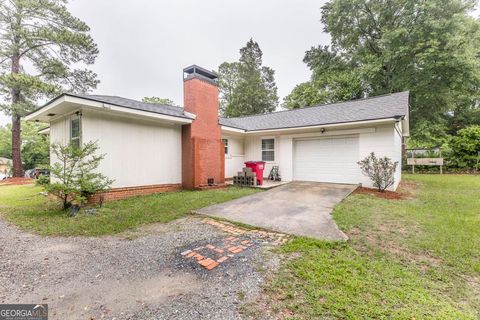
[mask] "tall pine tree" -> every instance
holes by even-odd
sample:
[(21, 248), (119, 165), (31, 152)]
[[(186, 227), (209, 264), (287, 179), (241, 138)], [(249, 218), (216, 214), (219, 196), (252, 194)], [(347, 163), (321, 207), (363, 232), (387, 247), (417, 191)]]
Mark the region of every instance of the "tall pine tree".
[(240, 58), (238, 62), (230, 63), (226, 62), (219, 66), (219, 84), (221, 93), (220, 102), (220, 108), (223, 115), (227, 117), (232, 117), (265, 113), (274, 111), (278, 105), (278, 100), (277, 89), (274, 77), (274, 70), (263, 65), (262, 58), (263, 54), (257, 42), (250, 38), (245, 47), (240, 49)]
[(79, 92), (85, 92), (97, 86), (96, 74), (87, 69), (79, 68), (81, 64), (92, 65), (98, 53), (98, 48), (89, 34), (89, 27), (82, 21), (70, 14), (66, 8), (67, 0), (9, 0), (0, 2), (0, 94), (7, 103), (0, 106), (1, 110), (12, 116), (12, 147), (13, 175), (17, 177), (22, 176), (21, 141), (21, 117), (26, 113), (34, 109), (38, 101), (43, 98), (50, 97), (62, 91)]

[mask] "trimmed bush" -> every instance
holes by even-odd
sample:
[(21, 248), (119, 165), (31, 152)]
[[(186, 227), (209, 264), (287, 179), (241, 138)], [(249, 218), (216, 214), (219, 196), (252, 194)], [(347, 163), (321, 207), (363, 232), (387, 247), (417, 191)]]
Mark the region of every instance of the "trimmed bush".
[(480, 126), (476, 125), (462, 129), (458, 131), (457, 135), (452, 138), (449, 144), (452, 150), (452, 152), (450, 160), (450, 164), (456, 167), (464, 169), (471, 169), (475, 168), (478, 164), (479, 155), (480, 149)]
[(394, 174), (397, 168), (398, 162), (392, 162), (390, 158), (386, 157), (381, 158), (377, 158), (373, 151), (370, 155), (361, 161), (357, 162), (361, 169), (363, 174), (367, 176), (373, 181), (373, 185), (377, 188), (379, 192), (384, 192), (386, 189), (394, 184)]

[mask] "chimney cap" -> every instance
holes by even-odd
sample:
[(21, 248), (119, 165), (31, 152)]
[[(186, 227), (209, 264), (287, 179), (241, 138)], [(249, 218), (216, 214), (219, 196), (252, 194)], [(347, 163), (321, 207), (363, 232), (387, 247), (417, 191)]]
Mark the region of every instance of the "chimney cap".
[(183, 72), (189, 75), (194, 75), (196, 74), (211, 80), (215, 81), (218, 77), (217, 73), (213, 71), (210, 71), (197, 65), (192, 65), (183, 69)]

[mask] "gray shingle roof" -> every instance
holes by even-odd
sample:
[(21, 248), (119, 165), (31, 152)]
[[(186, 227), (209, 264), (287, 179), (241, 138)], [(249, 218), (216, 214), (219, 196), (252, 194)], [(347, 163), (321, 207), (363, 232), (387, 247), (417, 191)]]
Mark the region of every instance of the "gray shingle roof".
[(142, 102), (140, 101), (120, 97), (116, 96), (98, 95), (74, 94), (65, 94), (70, 96), (77, 97), (85, 99), (109, 104), (122, 107), (161, 114), (190, 119), (195, 119), (191, 114), (185, 113), (183, 108), (174, 106)]
[(266, 114), (233, 118), (220, 118), (220, 124), (249, 131), (258, 130), (289, 128), (330, 124), (400, 117), (404, 117), (408, 114), (409, 102), (409, 91), (396, 93), (338, 103), (321, 105), (299, 109), (277, 112)]

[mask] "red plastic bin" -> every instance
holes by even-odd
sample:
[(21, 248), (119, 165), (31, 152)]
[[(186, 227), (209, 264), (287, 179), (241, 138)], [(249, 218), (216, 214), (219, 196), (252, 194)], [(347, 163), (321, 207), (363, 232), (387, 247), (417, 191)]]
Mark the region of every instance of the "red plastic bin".
[(253, 170), (251, 171), (255, 173), (257, 179), (257, 183), (258, 185), (262, 185), (263, 183), (263, 172), (265, 168), (265, 162), (261, 161), (248, 161), (244, 163), (246, 167), (250, 168)]

